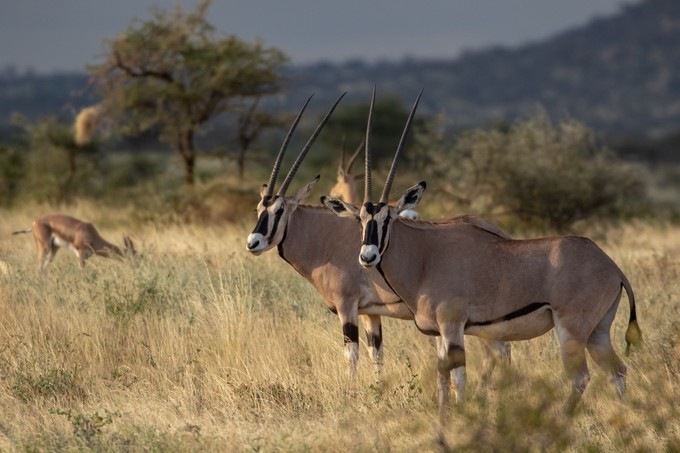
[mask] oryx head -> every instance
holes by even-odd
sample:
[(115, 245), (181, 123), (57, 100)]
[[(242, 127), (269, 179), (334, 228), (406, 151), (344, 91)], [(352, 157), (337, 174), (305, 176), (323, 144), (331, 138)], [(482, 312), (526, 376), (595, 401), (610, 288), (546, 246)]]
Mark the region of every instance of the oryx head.
[(365, 147), (365, 197), (360, 209), (334, 197), (322, 197), (321, 202), (338, 216), (353, 217), (360, 222), (362, 229), (362, 245), (359, 258), (360, 264), (365, 267), (372, 267), (377, 265), (380, 261), (382, 253), (386, 250), (389, 240), (391, 222), (402, 214), (411, 210), (418, 204), (426, 187), (426, 183), (423, 181), (407, 190), (405, 194), (393, 205), (388, 204), (389, 195), (401, 152), (404, 146), (422, 91), (418, 96), (409, 115), (393, 160), (392, 165), (379, 202), (375, 204), (372, 200), (371, 189), (371, 159), (370, 136), (373, 110), (375, 101), (375, 89), (371, 101), (366, 134)]
[(293, 197), (286, 197), (286, 192), (302, 161), (330, 117), (339, 102), (345, 94), (344, 92), (324, 117), (299, 154), (284, 181), (274, 196), (274, 187), (286, 149), (300, 119), (312, 96), (306, 102), (292, 124), (278, 154), (268, 183), (262, 185), (260, 193), (261, 199), (257, 207), (258, 220), (254, 229), (247, 239), (246, 244), (247, 250), (257, 255), (277, 245), (283, 240), (287, 223), (291, 214), (297, 207), (309, 194), (313, 185), (318, 181), (319, 176), (304, 187)]

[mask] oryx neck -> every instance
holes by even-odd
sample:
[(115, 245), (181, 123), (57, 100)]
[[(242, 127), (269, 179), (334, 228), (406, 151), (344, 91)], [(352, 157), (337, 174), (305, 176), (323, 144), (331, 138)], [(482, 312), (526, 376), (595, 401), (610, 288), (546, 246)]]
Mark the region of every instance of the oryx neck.
[[(299, 272), (306, 277), (316, 268), (332, 260), (338, 259), (342, 256), (338, 251), (338, 244), (353, 244), (359, 241), (359, 227), (352, 219), (341, 219), (322, 206), (301, 205), (291, 213), (286, 226), (285, 238), (279, 243), (279, 254)], [(352, 257), (356, 260), (356, 254)]]

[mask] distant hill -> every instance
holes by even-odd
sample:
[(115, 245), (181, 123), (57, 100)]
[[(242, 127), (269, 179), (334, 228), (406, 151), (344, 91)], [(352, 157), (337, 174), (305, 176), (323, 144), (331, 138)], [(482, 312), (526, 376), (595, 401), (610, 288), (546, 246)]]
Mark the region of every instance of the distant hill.
[(351, 99), (357, 97), (365, 101), (374, 82), (379, 91), (397, 93), (409, 102), (422, 87), (426, 90), (423, 107), (432, 112), (444, 111), (462, 125), (477, 125), (512, 119), (536, 113), (540, 105), (552, 114), (577, 118), (603, 134), (614, 135), (658, 136), (680, 128), (680, 0), (649, 0), (640, 4), (624, 7), (620, 13), (612, 17), (597, 19), (584, 26), (557, 35), (547, 40), (514, 48), (495, 48), (468, 53), (453, 61), (410, 60), (394, 63), (367, 64), (352, 62), (343, 65), (319, 64), (295, 69), (292, 74), (298, 79), (295, 92), (315, 92), (324, 93), (342, 88), (350, 90)]
[[(366, 102), (373, 84), (377, 85), (380, 95), (395, 95), (410, 103), (420, 89), (426, 88), (421, 110), (433, 113), (444, 112), (462, 126), (487, 124), (535, 114), (540, 105), (554, 116), (568, 116), (581, 120), (604, 136), (658, 137), (680, 129), (680, 0), (648, 0), (640, 4), (623, 7), (617, 15), (596, 20), (543, 41), (512, 48), (499, 47), (465, 54), (454, 60), (431, 60), (409, 59), (397, 62), (366, 63), (361, 61), (349, 61), (341, 64), (323, 63), (291, 67), (286, 72), (291, 78), (291, 88), (282, 99), (281, 108), (296, 109), (310, 92), (317, 92), (316, 107), (323, 108), (333, 101), (339, 91), (349, 90), (348, 100)], [(29, 115), (67, 113), (66, 104), (76, 107), (88, 103), (86, 98), (71, 95), (85, 87), (86, 77), (80, 74), (21, 77), (0, 73), (0, 124), (15, 110)]]

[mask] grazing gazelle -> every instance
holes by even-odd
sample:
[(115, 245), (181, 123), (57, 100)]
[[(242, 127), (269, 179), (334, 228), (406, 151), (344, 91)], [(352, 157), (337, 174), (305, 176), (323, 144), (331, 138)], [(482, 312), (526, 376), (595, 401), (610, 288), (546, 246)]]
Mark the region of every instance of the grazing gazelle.
[[(590, 379), (585, 355), (586, 348), (594, 361), (609, 373), (618, 394), (622, 396), (625, 390), (626, 368), (611, 345), (610, 330), (624, 288), (630, 304), (630, 316), (626, 334), (627, 350), (642, 338), (636, 319), (635, 301), (630, 282), (615, 263), (589, 239), (571, 236), (524, 240), (502, 238), (474, 225), (459, 223), (414, 222), (397, 217), (398, 210), (415, 206), (419, 202), (425, 187), (424, 182), (409, 189), (393, 207), (387, 203), (396, 168), (420, 95), (407, 121), (379, 202), (375, 205), (368, 194), (361, 208), (327, 197), (323, 203), (338, 215), (359, 220), (362, 228), (361, 249), (358, 257), (361, 265), (368, 268), (375, 267), (391, 288), (413, 313), (417, 327), (424, 333), (437, 336), (439, 401), (442, 420), (450, 386), (450, 375), (465, 375), (464, 333), (496, 340), (511, 341), (535, 338), (555, 327), (566, 371), (571, 381), (572, 391), (566, 408), (572, 411)], [(367, 145), (365, 178), (367, 187), (366, 193), (370, 194), (370, 146)], [(463, 398), (462, 389), (457, 389), (456, 397)]]
[[(246, 249), (256, 255), (276, 247), (280, 256), (317, 289), (329, 309), (338, 315), (343, 331), (346, 357), (349, 363), (349, 375), (354, 375), (358, 358), (358, 343), (359, 339), (358, 316), (363, 314), (362, 320), (366, 333), (371, 358), (379, 373), (382, 363), (382, 339), (381, 316), (412, 320), (413, 316), (410, 310), (391, 290), (379, 274), (364, 269), (357, 263), (356, 256), (359, 251), (360, 227), (354, 220), (339, 218), (321, 206), (313, 206), (302, 204), (319, 177), (304, 187), (294, 196), (286, 196), (286, 190), (310, 147), (335, 107), (331, 109), (300, 153), (276, 195), (274, 195), (274, 187), (286, 147), (307, 104), (305, 104), (292, 125), (276, 159), (269, 182), (261, 187), (261, 200), (257, 207), (258, 220), (253, 231), (247, 238)], [(475, 217), (466, 216), (449, 221), (469, 222), (500, 235), (505, 235), (493, 225)], [(507, 351), (502, 342), (487, 343), (492, 350), (502, 353)], [(491, 367), (495, 364), (492, 356)]]
[(122, 257), (136, 254), (132, 241), (128, 236), (124, 236), (124, 250), (102, 238), (93, 224), (69, 216), (58, 214), (52, 214), (36, 219), (33, 223), (31, 228), (14, 232), (11, 234), (19, 234), (32, 232), (37, 246), (41, 274), (45, 272), (47, 265), (52, 261), (60, 246), (72, 250), (80, 260), (80, 267), (84, 266), (87, 259), (94, 254), (104, 257)]

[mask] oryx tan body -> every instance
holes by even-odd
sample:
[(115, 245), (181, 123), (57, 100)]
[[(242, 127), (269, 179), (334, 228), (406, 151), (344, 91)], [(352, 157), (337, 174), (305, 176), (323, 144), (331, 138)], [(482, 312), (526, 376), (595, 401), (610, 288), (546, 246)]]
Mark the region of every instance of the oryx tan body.
[[(387, 202), (400, 155), (419, 99), (419, 95), (408, 119), (379, 202), (375, 205), (368, 195), (360, 209), (336, 199), (325, 199), (324, 204), (339, 215), (360, 220), (362, 227), (362, 242), (359, 260), (364, 267), (375, 267), (398, 296), (408, 305), (420, 330), (437, 336), (440, 408), (442, 418), (450, 389), (451, 374), (464, 384), (465, 362), (464, 334), (476, 335), (493, 340), (523, 340), (537, 337), (555, 327), (567, 373), (571, 380), (573, 392), (567, 405), (571, 411), (590, 379), (584, 353), (587, 348), (594, 361), (609, 373), (619, 395), (625, 392), (626, 367), (611, 346), (610, 330), (624, 288), (630, 304), (629, 326), (625, 335), (628, 346), (640, 340), (641, 334), (637, 324), (633, 291), (625, 275), (611, 259), (589, 239), (571, 236), (524, 240), (502, 238), (472, 225), (460, 223), (439, 224), (404, 220), (398, 216), (399, 211), (416, 206), (425, 188), (424, 181), (408, 190), (394, 206)], [(371, 194), (370, 146), (366, 146), (366, 193)], [(463, 398), (462, 388), (457, 388), (457, 399)], [(367, 143), (371, 124), (372, 107), (367, 130)]]
[[(417, 223), (396, 219), (391, 222), (390, 244), (382, 255), (379, 266), (389, 282), (414, 313), (416, 323), (421, 330), (439, 334), (452, 323), (458, 323), (465, 333), (506, 341), (523, 340), (540, 336), (556, 325), (561, 331), (557, 333), (586, 344), (606, 313), (616, 307), (623, 286), (632, 300), (632, 291), (626, 277), (609, 257), (589, 239), (572, 236), (525, 240), (502, 239), (472, 225)], [(504, 318), (516, 314), (512, 319)]]
[(573, 394), (568, 405), (571, 409), (590, 380), (585, 355), (586, 348), (594, 361), (609, 373), (618, 393), (622, 395), (625, 390), (626, 367), (611, 346), (610, 330), (624, 288), (632, 309), (626, 339), (630, 345), (640, 336), (636, 321), (634, 294), (629, 282), (617, 265), (589, 239), (571, 236), (526, 240), (504, 239), (471, 225), (415, 223), (396, 218), (390, 222), (388, 244), (378, 264), (381, 274), (414, 314), (416, 324), (422, 332), (439, 336), (440, 369), (448, 370), (440, 376), (442, 393), (447, 394), (450, 381), (447, 374), (449, 370), (465, 366), (464, 334), (480, 336), (488, 340), (511, 341), (535, 338), (555, 327), (567, 372), (572, 382)]
[(125, 247), (125, 252), (115, 245), (105, 240), (98, 232), (93, 224), (69, 216), (58, 214), (53, 214), (38, 218), (34, 221), (30, 229), (13, 232), (13, 234), (32, 232), (37, 248), (41, 272), (45, 271), (46, 267), (53, 259), (60, 247), (72, 250), (79, 259), (81, 267), (85, 265), (86, 260), (94, 254), (104, 257), (123, 257), (127, 251), (134, 253), (132, 241), (126, 236), (124, 237)]

